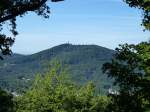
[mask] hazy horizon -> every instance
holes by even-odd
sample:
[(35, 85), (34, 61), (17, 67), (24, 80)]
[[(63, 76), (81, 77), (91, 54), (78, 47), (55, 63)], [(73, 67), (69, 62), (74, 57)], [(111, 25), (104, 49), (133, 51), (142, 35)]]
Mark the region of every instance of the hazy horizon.
[[(66, 42), (67, 43), (62, 43), (48, 48), (37, 51), (38, 52), (29, 53), (25, 54), (27, 53), (22, 53), (14, 52), (13, 50), (12, 54), (26, 55), (30, 55), (38, 53), (43, 51), (48, 50), (54, 47), (65, 44), (78, 45), (84, 45), (82, 46), (87, 45), (88, 46), (93, 45), (106, 48), (111, 50), (115, 50), (115, 47), (114, 49), (103, 46), (95, 44), (74, 44)], [(118, 47), (118, 46), (117, 45), (117, 47)]]
[(114, 49), (113, 49), (102, 46), (94, 44), (74, 44), (67, 42), (65, 43), (63, 43), (53, 46), (52, 47), (40, 50), (39, 51), (28, 54), (21, 53), (13, 52), (13, 54), (27, 55), (30, 55), (41, 52), (45, 50), (51, 49), (51, 48), (65, 44), (75, 45), (76, 47), (76, 45), (79, 46), (77, 45), (82, 46), (80, 45), (87, 46), (94, 46), (92, 45), (102, 47), (112, 50), (116, 50)]
[(38, 17), (34, 14), (29, 14), (22, 18), (17, 21), (18, 25), (17, 28), (20, 34), (16, 38), (15, 43), (12, 48), (13, 52), (21, 54), (32, 54), (64, 43), (81, 44), (92, 44), (101, 46), (106, 47), (112, 49), (117, 48), (118, 44), (129, 43), (137, 43), (148, 40), (150, 36), (150, 32), (143, 32), (143, 28), (140, 24), (142, 21), (142, 14), (139, 9), (131, 8), (121, 0), (88, 0), (84, 1), (76, 0), (65, 0), (64, 2), (56, 3), (50, 3), (51, 10), (51, 14), (49, 19), (45, 19)]

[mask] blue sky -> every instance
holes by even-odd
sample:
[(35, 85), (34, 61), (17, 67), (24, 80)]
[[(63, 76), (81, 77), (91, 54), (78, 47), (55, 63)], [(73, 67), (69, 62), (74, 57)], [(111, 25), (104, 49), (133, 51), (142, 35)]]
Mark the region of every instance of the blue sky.
[(13, 52), (24, 54), (30, 54), (38, 52), (42, 50), (47, 49), (52, 47), (63, 43), (82, 44), (94, 44), (102, 46), (113, 49), (119, 45), (117, 44), (128, 43), (137, 43), (148, 40), (150, 36), (150, 32), (143, 32), (143, 27), (140, 25), (142, 17), (141, 11), (133, 8), (128, 7), (122, 0), (65, 0), (64, 2), (56, 3), (50, 3), (51, 10), (51, 14), (49, 19), (42, 18), (30, 13), (23, 18), (17, 20), (19, 34), (16, 38), (15, 43), (13, 47)]

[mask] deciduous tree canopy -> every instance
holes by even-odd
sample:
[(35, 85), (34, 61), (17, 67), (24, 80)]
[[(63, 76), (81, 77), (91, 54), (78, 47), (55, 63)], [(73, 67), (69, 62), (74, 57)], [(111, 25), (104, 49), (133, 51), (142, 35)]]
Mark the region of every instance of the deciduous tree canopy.
[(143, 14), (144, 18), (143, 17), (142, 25), (144, 25), (147, 30), (150, 30), (150, 0), (123, 0), (128, 4), (129, 4), (130, 7), (133, 7), (138, 8), (143, 10)]
[(1, 89), (0, 87), (0, 112), (15, 112), (14, 109), (15, 109), (14, 106), (15, 105), (13, 101), (13, 96), (2, 90)]
[[(0, 0), (0, 32), (3, 30), (3, 26), (7, 21), (11, 27), (10, 28), (11, 33), (12, 31), (13, 36), (15, 36), (19, 33), (16, 30), (16, 17), (18, 16), (22, 17), (23, 16), (29, 12), (35, 12), (37, 15), (42, 16), (45, 18), (48, 18), (50, 13), (50, 9), (47, 3), (50, 0)], [(0, 33), (0, 49), (4, 55), (12, 53), (11, 52), (10, 47), (14, 42), (14, 38), (8, 37), (7, 38), (6, 34), (2, 34)], [(64, 0), (51, 0), (51, 2), (55, 2), (62, 1)], [(1, 56), (0, 58), (2, 58)]]
[(36, 78), (31, 89), (21, 96), (19, 97), (17, 97), (17, 111), (15, 112), (105, 112), (107, 106), (109, 102), (109, 100), (107, 97), (103, 96), (95, 95), (94, 89), (94, 85), (91, 83), (88, 84), (84, 86), (77, 86), (69, 81), (67, 77), (66, 78), (66, 73), (61, 66), (57, 64), (53, 67), (50, 70), (43, 78), (39, 75)]
[(115, 106), (116, 104), (115, 110), (113, 111), (118, 112), (128, 112), (144, 112), (145, 107), (150, 105), (150, 59), (150, 42), (143, 42), (137, 45), (131, 45), (125, 44), (116, 49), (116, 54), (112, 62), (104, 64), (103, 69), (105, 71), (103, 72), (108, 74), (108, 76), (115, 79), (115, 83), (113, 84), (117, 84), (119, 87), (119, 95), (113, 95), (112, 98), (114, 102), (112, 105)]

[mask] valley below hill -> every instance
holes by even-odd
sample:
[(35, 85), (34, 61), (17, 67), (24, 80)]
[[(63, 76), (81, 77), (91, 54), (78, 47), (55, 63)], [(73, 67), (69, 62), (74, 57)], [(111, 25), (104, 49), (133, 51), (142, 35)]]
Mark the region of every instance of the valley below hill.
[(112, 80), (108, 78), (107, 79), (107, 75), (102, 73), (102, 69), (101, 69), (103, 64), (110, 61), (115, 51), (107, 48), (95, 45), (78, 45), (66, 44), (62, 44), (46, 50), (30, 55), (26, 55), (14, 54), (11, 56), (6, 56), (4, 60), (0, 60), (0, 87), (7, 90), (12, 92), (15, 91), (20, 92), (26, 89), (31, 86), (31, 84), (36, 74), (44, 74), (49, 69), (49, 65), (52, 60), (59, 60), (64, 64), (62, 65), (67, 65), (70, 79), (74, 82), (79, 85), (85, 84), (91, 81), (96, 85), (96, 91), (100, 93), (105, 93), (109, 90), (108, 89), (112, 87)]

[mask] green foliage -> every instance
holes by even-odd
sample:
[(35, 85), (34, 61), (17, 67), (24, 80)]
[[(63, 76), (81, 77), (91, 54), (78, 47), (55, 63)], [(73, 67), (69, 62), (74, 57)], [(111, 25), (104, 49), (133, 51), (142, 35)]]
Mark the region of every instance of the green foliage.
[(115, 56), (112, 60), (111, 63), (108, 63), (104, 64), (103, 68), (104, 72), (108, 74), (108, 76), (115, 79), (115, 84), (119, 85), (119, 94), (111, 95), (113, 102), (112, 106), (117, 108), (113, 111), (118, 112), (140, 112), (144, 112), (146, 107), (150, 104), (150, 58), (150, 42), (143, 42), (137, 45), (131, 45), (125, 44), (120, 46), (120, 48), (117, 48), (116, 51), (117, 51)]
[[(47, 1), (50, 1), (48, 0), (0, 0), (0, 52), (1, 50), (0, 54), (5, 55), (11, 54), (11, 50), (10, 48), (14, 42), (14, 38), (5, 36), (7, 35), (6, 34), (2, 34), (2, 30), (4, 29), (4, 25), (9, 23), (10, 28), (10, 32), (14, 35), (12, 36), (14, 37), (19, 33), (16, 31), (16, 27), (17, 25), (16, 20), (18, 16), (22, 17), (28, 13), (30, 12), (34, 12), (35, 13), (39, 16), (43, 16), (44, 18), (48, 18), (50, 13), (50, 8), (47, 4)], [(64, 0), (51, 0), (51, 2), (55, 2), (62, 1)], [(1, 55), (0, 58), (1, 59), (3, 59)]]
[(15, 105), (13, 100), (13, 96), (10, 94), (9, 94), (3, 90), (0, 89), (0, 112), (15, 112), (14, 109), (15, 109), (14, 106)]
[[(19, 88), (23, 91), (28, 87), (29, 87), (36, 74), (40, 73), (43, 74), (49, 69), (48, 67), (51, 61), (56, 60), (60, 60), (63, 66), (67, 65), (69, 73), (71, 80), (79, 84), (79, 85), (83, 85), (90, 81), (93, 81), (96, 86), (96, 92), (101, 92), (102, 94), (107, 92), (108, 88), (110, 88), (112, 84), (112, 81), (105, 76), (102, 72), (101, 68), (103, 64), (103, 63), (108, 62), (111, 60), (112, 56), (114, 53), (114, 51), (109, 49), (94, 45), (79, 45), (63, 44), (58, 46), (57, 46), (47, 50), (42, 51), (38, 53), (31, 55), (26, 55), (28, 56), (14, 54), (12, 57), (5, 57), (5, 60), (1, 62), (0, 67), (0, 86), (6, 89), (6, 88), (10, 91), (17, 91), (17, 93)], [(18, 89), (16, 90), (16, 86)]]
[(58, 67), (51, 68), (50, 72), (49, 72), (43, 77), (42, 77), (39, 75), (36, 76), (35, 80), (31, 89), (24, 94), (24, 95), (17, 98), (17, 112), (64, 112), (104, 112), (109, 101), (108, 101), (107, 97), (95, 96), (94, 93), (94, 85), (91, 83), (88, 84), (88, 85), (80, 87), (73, 84), (65, 78), (64, 77), (65, 73), (62, 69), (60, 72), (60, 66), (56, 66)]
[(129, 4), (130, 7), (135, 7), (143, 10), (143, 16), (144, 16), (142, 24), (144, 25), (147, 30), (150, 30), (150, 0), (123, 0), (128, 4)]

